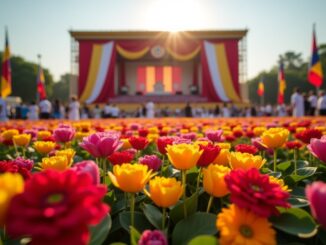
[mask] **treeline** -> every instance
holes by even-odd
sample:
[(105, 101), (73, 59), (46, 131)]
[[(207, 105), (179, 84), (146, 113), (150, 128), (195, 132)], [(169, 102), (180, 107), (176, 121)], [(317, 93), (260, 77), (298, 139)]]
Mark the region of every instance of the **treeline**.
[[(284, 54), (279, 56), (279, 58), (275, 65), (268, 71), (264, 71), (259, 74), (254, 78), (248, 81), (249, 98), (252, 103), (259, 104), (260, 102), (260, 98), (257, 94), (258, 83), (262, 80), (264, 81), (265, 89), (265, 95), (264, 97), (265, 103), (275, 104), (277, 103), (278, 85), (278, 74), (279, 64), (282, 59), (284, 66), (284, 70), (286, 83), (285, 98), (285, 103), (290, 103), (290, 97), (293, 91), (294, 87), (298, 87), (304, 92), (308, 92), (311, 90), (316, 90), (315, 87), (310, 84), (307, 79), (308, 69), (308, 63), (303, 60), (302, 54), (293, 51), (289, 51)], [(326, 90), (326, 44), (322, 44), (319, 48), (320, 59), (322, 64), (323, 71), (325, 75), (324, 78), (324, 82), (321, 88), (322, 89)]]
[[(21, 57), (17, 56), (11, 56), (12, 85), (12, 92), (11, 96), (16, 96), (21, 97), (23, 101), (28, 102), (36, 99), (36, 85), (38, 70), (38, 64), (31, 62), (27, 61)], [(62, 75), (60, 81), (54, 81), (53, 77), (49, 70), (43, 68), (45, 79), (45, 84), (47, 95), (50, 99), (57, 98), (63, 101), (67, 101), (69, 96), (69, 74)], [(2, 59), (3, 53), (0, 51), (0, 62)], [(0, 74), (2, 74), (1, 67), (0, 65)]]

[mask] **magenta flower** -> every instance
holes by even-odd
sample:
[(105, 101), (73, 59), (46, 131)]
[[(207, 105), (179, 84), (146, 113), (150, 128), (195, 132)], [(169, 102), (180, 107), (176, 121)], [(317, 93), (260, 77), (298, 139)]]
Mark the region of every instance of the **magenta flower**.
[(305, 190), (308, 201), (309, 199), (312, 214), (322, 226), (326, 229), (326, 211), (325, 207), (326, 203), (326, 184), (320, 181), (316, 181), (318, 182), (313, 182), (312, 184), (307, 186)]
[(34, 161), (29, 159), (25, 159), (21, 157), (17, 157), (17, 158), (13, 160), (13, 163), (17, 165), (20, 168), (26, 168), (27, 170), (31, 170), (33, 168), (34, 162)]
[(118, 133), (106, 132), (99, 132), (95, 133), (90, 135), (90, 136), (83, 138), (83, 142), (79, 144), (81, 147), (90, 153), (93, 157), (98, 158), (105, 158), (109, 156), (114, 152), (118, 150), (123, 144), (124, 143), (119, 141), (120, 136)]
[(94, 161), (88, 160), (80, 162), (79, 162), (74, 165), (71, 169), (78, 173), (76, 174), (89, 173), (92, 178), (92, 180), (93, 184), (97, 185), (100, 184), (100, 174), (99, 169), (97, 165)]
[(222, 138), (223, 130), (207, 130), (205, 133), (206, 137), (213, 142), (221, 142), (222, 140)]
[(318, 139), (314, 138), (310, 140), (310, 144), (307, 147), (312, 154), (317, 158), (326, 163), (326, 136), (324, 136), (320, 139)]
[(149, 169), (151, 169), (155, 171), (158, 171), (162, 163), (161, 159), (159, 158), (155, 155), (146, 155), (144, 156), (139, 158), (139, 163), (144, 164), (142, 165), (147, 165)]
[(152, 231), (150, 230), (145, 230), (142, 234), (138, 242), (138, 245), (169, 245), (165, 236), (161, 231), (157, 230)]
[(53, 135), (56, 142), (64, 143), (68, 142), (72, 140), (75, 134), (75, 129), (72, 128), (72, 127), (64, 125), (60, 126), (56, 129), (53, 131)]

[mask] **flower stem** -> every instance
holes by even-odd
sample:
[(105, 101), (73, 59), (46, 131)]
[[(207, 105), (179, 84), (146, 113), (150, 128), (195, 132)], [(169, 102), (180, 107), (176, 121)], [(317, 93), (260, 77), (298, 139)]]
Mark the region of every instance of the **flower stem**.
[(200, 180), (202, 169), (200, 166), (197, 178), (196, 193), (198, 193), (199, 192)]
[(162, 211), (163, 212), (162, 215), (162, 231), (164, 231), (165, 227), (166, 213), (166, 208), (164, 207)]
[(214, 196), (211, 195), (209, 199), (206, 211), (208, 214), (211, 208), (212, 203), (214, 199)]
[(294, 174), (297, 175), (297, 151), (299, 150), (295, 149), (294, 150)]
[(274, 149), (273, 156), (274, 156), (273, 171), (276, 172), (277, 157), (277, 149)]
[(103, 184), (107, 185), (105, 184), (107, 184), (106, 181), (107, 167), (107, 163), (105, 158), (104, 158), (100, 161), (102, 161), (103, 173)]
[(182, 170), (182, 177), (183, 193), (183, 200), (184, 214), (184, 218), (188, 217), (187, 216), (186, 201), (186, 170)]
[(134, 193), (130, 193), (130, 205), (131, 221), (131, 226), (135, 227), (134, 226), (134, 216), (135, 200), (135, 195)]

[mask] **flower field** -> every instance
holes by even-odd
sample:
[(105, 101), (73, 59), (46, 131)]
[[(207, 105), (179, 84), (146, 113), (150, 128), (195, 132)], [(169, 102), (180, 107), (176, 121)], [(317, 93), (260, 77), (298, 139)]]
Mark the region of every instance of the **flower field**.
[(66, 121), (14, 121), (0, 124), (0, 206), (1, 244), (25, 244), (40, 245), (69, 244), (73, 245), (128, 244), (155, 245), (176, 244), (204, 245), (223, 244), (326, 244), (326, 129), (325, 118), (319, 117), (302, 119), (282, 118), (185, 119), (138, 119), (94, 120), (76, 122)]

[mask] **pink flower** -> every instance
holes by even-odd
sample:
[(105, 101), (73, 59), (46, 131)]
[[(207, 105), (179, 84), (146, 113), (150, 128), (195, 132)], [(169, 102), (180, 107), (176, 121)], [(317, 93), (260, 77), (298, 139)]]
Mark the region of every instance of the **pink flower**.
[(64, 125), (62, 125), (53, 131), (53, 135), (56, 142), (58, 142), (63, 143), (68, 142), (72, 140), (75, 134), (75, 129), (74, 129), (71, 127)]
[(193, 140), (195, 139), (197, 135), (195, 134), (197, 133), (191, 132), (190, 133), (182, 134), (179, 136), (184, 139), (188, 139), (192, 141)]
[(155, 155), (146, 155), (144, 156), (139, 158), (139, 163), (144, 164), (142, 165), (147, 165), (149, 169), (153, 169), (154, 171), (158, 171), (162, 163), (161, 159), (159, 158)]
[(206, 137), (212, 141), (215, 142), (221, 142), (222, 140), (222, 138), (223, 130), (207, 130), (205, 133)]
[(142, 234), (138, 242), (138, 245), (169, 245), (165, 236), (161, 231), (157, 230), (152, 231), (150, 230), (145, 230)]
[(326, 203), (326, 184), (320, 181), (316, 181), (318, 182), (313, 182), (312, 184), (307, 186), (305, 190), (306, 194), (307, 197), (310, 203), (311, 210), (312, 214), (323, 227), (326, 228), (326, 211), (325, 207)]
[(79, 162), (74, 165), (71, 169), (74, 170), (78, 174), (89, 173), (92, 178), (92, 180), (93, 184), (97, 185), (100, 184), (100, 174), (99, 169), (97, 165), (94, 161), (88, 160), (84, 160), (86, 161)]
[(326, 163), (326, 136), (324, 136), (320, 139), (315, 139), (317, 138), (311, 139), (310, 143), (307, 147), (312, 154), (317, 158)]
[(118, 133), (106, 132), (98, 132), (96, 133), (90, 135), (90, 136), (83, 138), (83, 142), (79, 144), (82, 148), (89, 152), (92, 156), (97, 158), (110, 156), (112, 153), (116, 151), (122, 146), (123, 142), (119, 141), (120, 136)]

